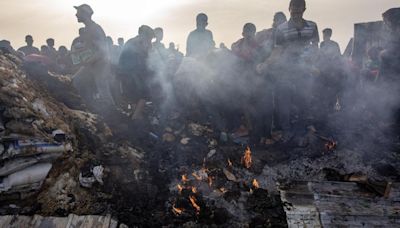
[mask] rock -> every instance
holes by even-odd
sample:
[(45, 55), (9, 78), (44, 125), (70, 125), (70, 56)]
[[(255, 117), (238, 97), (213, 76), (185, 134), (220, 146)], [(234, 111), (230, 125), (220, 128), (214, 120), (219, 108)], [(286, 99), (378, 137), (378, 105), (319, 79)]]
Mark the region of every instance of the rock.
[(162, 138), (163, 141), (166, 142), (171, 142), (175, 141), (176, 138), (175, 135), (174, 135), (171, 133), (165, 133)]

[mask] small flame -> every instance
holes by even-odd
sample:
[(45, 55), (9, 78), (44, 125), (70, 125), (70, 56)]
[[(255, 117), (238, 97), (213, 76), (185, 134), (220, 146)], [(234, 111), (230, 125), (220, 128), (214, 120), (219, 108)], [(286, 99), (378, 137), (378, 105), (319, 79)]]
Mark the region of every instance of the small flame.
[(247, 147), (245, 151), (244, 156), (242, 158), (242, 162), (247, 169), (249, 169), (251, 167), (252, 163), (251, 151), (249, 147)]
[(192, 191), (195, 195), (197, 192), (197, 188), (196, 187), (192, 187)]
[(326, 151), (333, 151), (335, 148), (336, 150), (337, 142), (333, 140), (331, 140), (329, 141), (325, 144), (325, 147)]
[(255, 179), (253, 179), (252, 184), (255, 189), (258, 189), (259, 188), (259, 184), (257, 180)]
[(200, 206), (198, 205), (194, 196), (189, 196), (190, 201), (193, 207), (195, 208), (197, 213), (201, 212), (200, 211)]
[(188, 179), (186, 174), (182, 175), (182, 179), (181, 177), (183, 183), (189, 182), (188, 181)]
[(177, 188), (179, 192), (180, 195), (183, 189), (183, 187), (179, 184), (178, 183)]
[(172, 208), (172, 212), (173, 211), (175, 215), (181, 215), (183, 213), (184, 209), (182, 208), (176, 208), (175, 205), (175, 203)]
[(233, 166), (233, 164), (230, 160), (229, 158), (227, 161), (228, 162), (228, 166), (231, 167)]
[(222, 187), (219, 189), (223, 194), (227, 192), (228, 191), (224, 188)]

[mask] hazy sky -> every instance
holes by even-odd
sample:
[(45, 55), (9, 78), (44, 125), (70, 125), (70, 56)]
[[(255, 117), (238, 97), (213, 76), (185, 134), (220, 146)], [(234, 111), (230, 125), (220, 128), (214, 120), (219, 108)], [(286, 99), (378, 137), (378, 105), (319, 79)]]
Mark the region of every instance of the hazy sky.
[[(138, 27), (143, 23), (155, 27), (163, 27), (165, 35), (164, 41), (166, 45), (172, 41), (179, 45), (181, 50), (184, 50), (187, 34), (195, 28), (195, 16), (202, 11), (209, 15), (209, 29), (213, 32), (216, 43), (224, 42), (228, 46), (241, 37), (242, 26), (248, 22), (252, 22), (257, 26), (257, 30), (262, 30), (271, 26), (273, 14), (278, 11), (283, 11), (288, 15), (288, 0), (145, 0), (85, 0), (0, 0), (0, 39), (10, 40), (14, 48), (24, 45), (24, 35), (29, 34), (33, 35), (35, 41), (34, 45), (39, 47), (45, 43), (46, 38), (53, 37), (56, 41), (56, 46), (65, 45), (69, 48), (72, 39), (77, 37), (78, 29), (84, 25), (78, 23), (75, 17), (76, 10), (72, 6), (84, 3), (90, 4), (95, 12), (93, 16), (94, 20), (101, 25), (107, 34), (113, 37), (114, 41), (119, 37), (130, 38), (136, 35)], [(317, 22), (320, 32), (326, 27), (330, 27), (334, 29), (333, 39), (338, 41), (343, 49), (352, 35), (354, 23), (381, 20), (381, 14), (389, 8), (400, 6), (399, 0), (307, 0), (307, 10), (304, 18)]]

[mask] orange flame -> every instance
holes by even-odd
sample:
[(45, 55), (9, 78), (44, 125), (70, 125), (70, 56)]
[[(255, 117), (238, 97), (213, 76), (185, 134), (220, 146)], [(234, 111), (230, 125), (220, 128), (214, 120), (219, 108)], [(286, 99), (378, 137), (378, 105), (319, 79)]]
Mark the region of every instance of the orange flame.
[(179, 192), (180, 195), (183, 189), (183, 187), (179, 184), (178, 183), (177, 188)]
[(255, 189), (258, 189), (259, 188), (259, 184), (257, 180), (255, 179), (253, 179), (252, 184)]
[(186, 183), (188, 180), (187, 175), (185, 174), (181, 176), (183, 177), (181, 178), (183, 183)]
[(197, 213), (201, 212), (200, 211), (200, 206), (198, 205), (194, 196), (189, 196), (190, 201), (193, 207), (196, 209)]
[(219, 189), (223, 194), (227, 192), (228, 191), (224, 188), (222, 187)]
[(183, 213), (184, 209), (182, 208), (176, 208), (175, 205), (175, 203), (172, 208), (172, 212), (173, 211), (175, 215), (181, 215)]
[(231, 167), (233, 166), (233, 164), (230, 160), (229, 158), (228, 161), (228, 166)]
[(330, 141), (328, 141), (325, 145), (326, 152), (327, 151), (333, 151), (335, 148), (336, 150), (337, 142), (332, 140)]
[(244, 156), (242, 158), (242, 162), (247, 169), (249, 169), (251, 167), (252, 163), (251, 151), (249, 147), (247, 147), (245, 151)]
[(192, 191), (194, 194), (197, 193), (197, 188), (196, 187), (192, 187)]

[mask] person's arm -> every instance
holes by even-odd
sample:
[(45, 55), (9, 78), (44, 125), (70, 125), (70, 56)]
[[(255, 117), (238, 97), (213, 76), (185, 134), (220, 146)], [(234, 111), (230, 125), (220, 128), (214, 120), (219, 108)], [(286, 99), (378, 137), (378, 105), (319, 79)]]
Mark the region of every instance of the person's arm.
[(320, 41), (318, 29), (317, 24), (313, 24), (315, 25), (315, 27), (312, 37), (311, 41), (311, 45), (318, 48), (319, 41)]
[(186, 48), (186, 56), (191, 56), (192, 54), (192, 48), (193, 50), (192, 44), (193, 46), (192, 42), (193, 44), (192, 37), (192, 33), (190, 33), (187, 39)]

